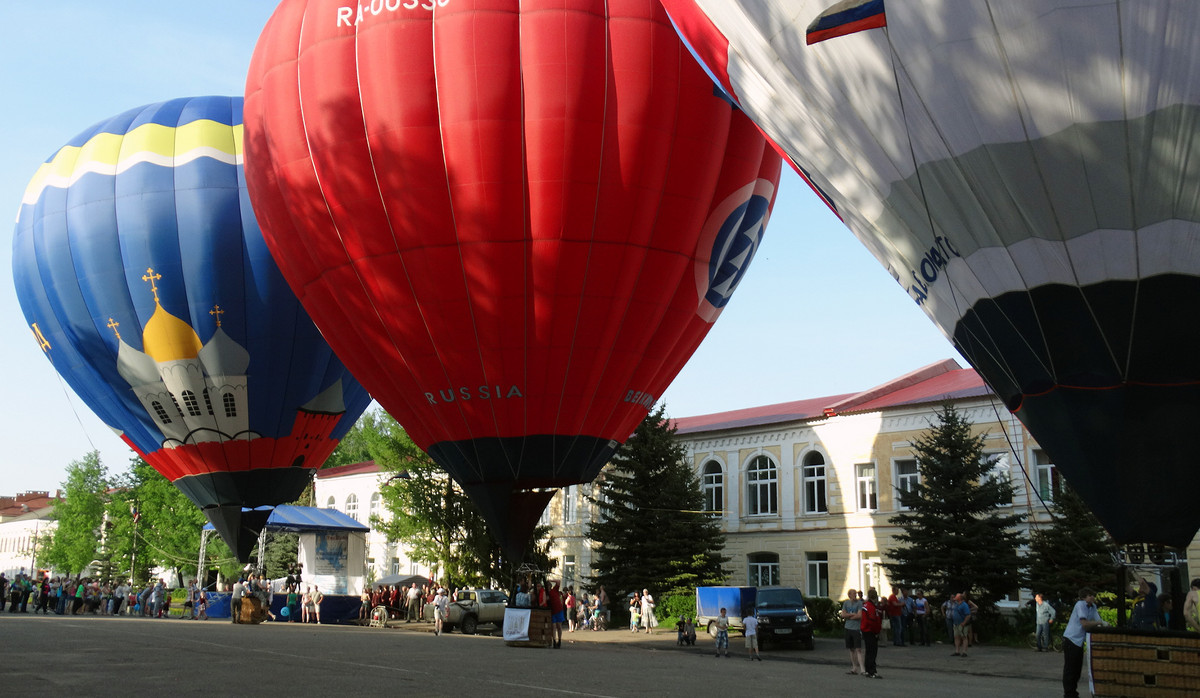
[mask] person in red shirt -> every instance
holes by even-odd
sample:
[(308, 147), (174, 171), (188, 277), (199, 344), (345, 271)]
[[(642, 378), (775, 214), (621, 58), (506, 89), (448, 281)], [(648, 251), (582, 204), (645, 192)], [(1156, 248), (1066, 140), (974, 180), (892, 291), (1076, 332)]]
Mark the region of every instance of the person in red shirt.
[(905, 602), (903, 590), (898, 587), (892, 587), (892, 593), (888, 598), (886, 604), (886, 610), (892, 630), (893, 636), (893, 644), (896, 646), (904, 646), (905, 642), (903, 632), (903, 620), (902, 618)]
[(861, 611), (861, 630), (864, 648), (864, 675), (868, 678), (879, 679), (876, 662), (879, 644), (879, 637), (882, 626), (883, 611), (879, 606), (878, 592), (872, 587), (867, 590), (867, 597)]
[(552, 636), (554, 643), (554, 648), (561, 648), (562, 634), (562, 626), (565, 619), (565, 610), (563, 597), (560, 588), (560, 581), (555, 579), (548, 591), (548, 602), (551, 613), (552, 627)]
[(575, 596), (573, 587), (568, 587), (566, 591), (565, 607), (569, 631), (574, 632), (576, 628), (576, 606), (577, 600)]

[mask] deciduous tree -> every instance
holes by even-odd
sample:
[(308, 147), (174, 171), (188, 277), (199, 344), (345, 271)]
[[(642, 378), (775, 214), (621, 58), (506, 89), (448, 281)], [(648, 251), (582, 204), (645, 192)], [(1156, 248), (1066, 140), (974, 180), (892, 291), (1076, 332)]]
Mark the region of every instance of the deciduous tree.
[(55, 505), (53, 517), (58, 523), (54, 531), (42, 541), (36, 556), (39, 564), (73, 575), (81, 573), (100, 556), (108, 484), (106, 470), (97, 451), (91, 451), (83, 459), (72, 462), (66, 469), (66, 479), (61, 485), (63, 499)]
[[(371, 527), (385, 534), (390, 542), (402, 542), (415, 560), (435, 568), (442, 583), (462, 585), (469, 584), (508, 583), (512, 576), (512, 561), (505, 561), (498, 546), (489, 534), (485, 521), (463, 490), (432, 459), (413, 443), (401, 426), (386, 412), (367, 412), (350, 432), (355, 432), (354, 443), (365, 444), (366, 452), (389, 477), (380, 487), (384, 506), (391, 516), (371, 518)], [(548, 542), (534, 544), (545, 536), (546, 529), (535, 531), (525, 559), (545, 570), (549, 567)]]

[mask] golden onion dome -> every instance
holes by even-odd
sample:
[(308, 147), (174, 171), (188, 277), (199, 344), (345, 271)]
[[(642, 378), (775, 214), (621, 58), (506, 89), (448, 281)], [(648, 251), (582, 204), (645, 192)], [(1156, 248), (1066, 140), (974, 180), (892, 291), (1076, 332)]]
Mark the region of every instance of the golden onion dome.
[(163, 309), (157, 302), (155, 311), (145, 326), (143, 333), (143, 345), (145, 353), (151, 356), (156, 362), (163, 362), (196, 358), (203, 345), (199, 337), (190, 325)]

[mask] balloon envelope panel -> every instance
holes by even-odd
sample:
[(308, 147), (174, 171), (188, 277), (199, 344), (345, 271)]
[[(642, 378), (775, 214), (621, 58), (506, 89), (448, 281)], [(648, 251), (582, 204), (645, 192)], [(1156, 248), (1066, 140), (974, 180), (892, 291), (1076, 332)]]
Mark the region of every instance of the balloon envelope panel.
[(81, 398), (141, 456), (203, 508), (271, 505), (293, 500), (371, 399), (336, 358), (280, 274), (265, 245), (246, 192), (242, 162), (242, 98), (202, 97), (174, 100), (130, 110), (79, 134), (41, 166), (25, 192), (14, 235), (14, 276), (22, 308), (48, 358)]
[(1185, 498), (1200, 485), (1194, 450), (1184, 441), (1200, 394), (1200, 355), (1191, 349), (1200, 337), (1200, 136), (1200, 17), (1189, 2), (896, 3), (887, 5), (886, 30), (813, 25), (831, 3), (663, 0), (675, 24), (717, 80), (783, 150), (797, 168), (1023, 421), (1118, 541), (1186, 545), (1200, 526), (1200, 514)]
[(487, 507), (513, 511), (529, 504), (508, 501), (513, 490), (588, 482), (652, 406), (720, 313), (757, 248), (775, 193), (781, 161), (749, 121), (731, 107), (683, 48), (658, 3), (646, 1), (453, 1), (429, 10), (384, 4), (344, 16), (335, 2), (283, 2), (260, 37), (247, 82), (247, 169), (250, 191), (283, 272), (340, 355), (417, 442)]

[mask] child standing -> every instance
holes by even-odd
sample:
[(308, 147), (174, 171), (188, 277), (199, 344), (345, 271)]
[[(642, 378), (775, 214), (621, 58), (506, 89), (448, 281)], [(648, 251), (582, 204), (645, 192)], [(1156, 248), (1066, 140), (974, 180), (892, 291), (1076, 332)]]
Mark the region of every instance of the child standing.
[(752, 613), (743, 618), (744, 635), (748, 652), (748, 661), (756, 660), (761, 661), (761, 657), (759, 653), (758, 637), (757, 633), (758, 623), (757, 617)]
[(717, 634), (716, 637), (716, 656), (720, 657), (723, 650), (725, 658), (729, 658), (728, 645), (728, 631), (729, 623), (727, 615), (727, 609), (723, 607), (720, 610), (719, 615), (715, 622)]

